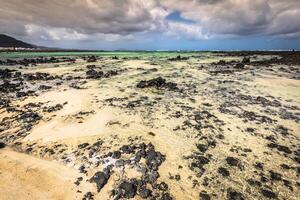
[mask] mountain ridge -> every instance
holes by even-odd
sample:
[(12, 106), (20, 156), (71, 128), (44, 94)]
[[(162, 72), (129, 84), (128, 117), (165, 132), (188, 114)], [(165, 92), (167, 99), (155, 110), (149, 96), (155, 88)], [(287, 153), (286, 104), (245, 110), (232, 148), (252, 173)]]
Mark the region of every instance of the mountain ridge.
[(32, 44), (27, 43), (20, 40), (18, 40), (10, 36), (4, 34), (0, 34), (0, 47), (8, 48), (9, 47), (29, 48), (36, 48), (38, 47)]

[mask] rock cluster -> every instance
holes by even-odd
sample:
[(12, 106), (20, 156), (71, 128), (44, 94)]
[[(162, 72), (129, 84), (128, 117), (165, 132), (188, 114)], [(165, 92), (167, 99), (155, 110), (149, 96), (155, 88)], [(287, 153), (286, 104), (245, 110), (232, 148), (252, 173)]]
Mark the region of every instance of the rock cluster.
[(31, 58), (15, 59), (13, 60), (9, 59), (2, 61), (0, 59), (0, 65), (5, 65), (9, 66), (18, 65), (29, 66), (30, 64), (33, 65), (39, 64), (52, 63), (69, 62), (75, 62), (76, 60), (75, 58), (61, 57), (40, 57), (38, 58)]
[[(97, 184), (96, 185), (98, 193), (108, 182), (112, 174), (123, 169), (127, 166), (136, 170), (142, 174), (139, 178), (127, 178), (125, 174), (121, 176), (122, 178), (116, 184), (116, 185), (112, 191), (112, 195), (114, 199), (129, 198), (133, 198), (137, 195), (144, 199), (148, 198), (157, 199), (159, 198), (168, 200), (172, 198), (168, 191), (169, 189), (168, 185), (164, 182), (159, 182), (158, 179), (160, 176), (158, 171), (160, 166), (165, 160), (165, 156), (160, 153), (161, 152), (156, 151), (154, 145), (150, 144), (140, 143), (141, 144), (129, 145), (123, 145), (118, 150), (110, 152), (100, 157), (104, 163), (108, 160), (114, 160), (114, 164), (110, 164), (102, 170), (96, 172), (93, 176), (88, 179), (89, 182)], [(83, 143), (77, 146), (81, 151), (90, 150), (89, 156), (92, 160), (96, 153), (96, 149), (99, 145), (91, 145), (87, 143)], [(86, 164), (79, 168), (79, 170), (86, 175), (87, 171)], [(80, 181), (76, 180), (75, 185), (80, 184)]]
[(145, 81), (144, 80), (140, 81), (137, 85), (138, 88), (151, 88), (162, 89), (177, 90), (178, 88), (176, 83), (168, 82), (164, 78), (160, 77)]
[(110, 70), (104, 73), (103, 71), (98, 71), (92, 68), (91, 68), (87, 70), (86, 74), (88, 79), (94, 79), (109, 78), (109, 77), (118, 75), (118, 72), (113, 70)]

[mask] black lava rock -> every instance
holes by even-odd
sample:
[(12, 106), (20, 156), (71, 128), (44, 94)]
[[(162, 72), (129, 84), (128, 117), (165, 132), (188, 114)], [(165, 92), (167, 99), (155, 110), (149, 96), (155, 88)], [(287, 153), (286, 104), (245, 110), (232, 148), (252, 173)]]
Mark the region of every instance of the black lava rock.
[(14, 70), (6, 69), (0, 69), (0, 78), (3, 79), (11, 78), (13, 74)]
[(227, 156), (226, 161), (230, 166), (238, 166), (239, 162), (240, 161), (236, 158), (232, 157), (228, 157)]
[(247, 182), (252, 186), (256, 186), (261, 187), (262, 183), (261, 185), (261, 182), (258, 181), (250, 178), (251, 179), (247, 179)]
[(119, 186), (119, 188), (120, 196), (126, 198), (133, 198), (136, 194), (137, 189), (136, 185), (132, 182), (128, 182), (126, 181), (122, 183)]
[(151, 190), (145, 188), (141, 188), (139, 191), (139, 194), (141, 198), (145, 199), (149, 197), (150, 195), (151, 197), (151, 192), (152, 194)]
[(94, 196), (91, 192), (87, 192), (84, 196), (82, 200), (93, 200), (94, 199), (93, 196)]
[(200, 200), (209, 200), (212, 198), (209, 196), (210, 195), (205, 192), (200, 192), (199, 195)]
[(97, 71), (94, 69), (89, 69), (86, 73), (88, 79), (98, 79), (104, 77), (104, 73), (101, 71)]
[(19, 117), (19, 121), (20, 120), (25, 123), (32, 123), (36, 122), (41, 119), (43, 118), (38, 114), (33, 112), (24, 112), (26, 113), (22, 113)]
[(88, 63), (92, 62), (96, 62), (97, 60), (98, 59), (94, 56), (90, 56), (87, 58), (87, 62), (90, 62)]
[(148, 150), (146, 151), (146, 155), (145, 157), (147, 166), (151, 169), (153, 170), (157, 170), (158, 168), (165, 159), (165, 155), (164, 157), (161, 153), (154, 150), (154, 146), (153, 148), (151, 142), (148, 146)]
[(106, 78), (110, 78), (109, 77), (118, 75), (118, 72), (116, 71), (110, 70), (108, 71), (104, 74), (105, 79)]
[(1, 142), (0, 143), (0, 149), (5, 147), (7, 145), (5, 143)]
[(92, 182), (96, 183), (97, 187), (97, 191), (100, 192), (101, 190), (107, 182), (110, 176), (110, 174), (102, 172), (96, 172), (92, 178), (91, 177), (90, 182)]
[(79, 168), (79, 172), (82, 173), (87, 173), (86, 169), (85, 171), (85, 166), (83, 165), (82, 164)]
[(265, 189), (261, 189), (261, 194), (262, 192), (263, 196), (271, 199), (278, 197), (277, 196), (273, 191)]
[(163, 193), (163, 196), (162, 194), (161, 200), (172, 200), (173, 199), (170, 195), (169, 193)]
[(282, 180), (282, 175), (278, 173), (271, 170), (270, 172), (271, 180), (277, 181)]
[(254, 165), (256, 169), (263, 170), (264, 166), (263, 163), (259, 162), (258, 162)]
[(153, 87), (157, 89), (161, 89), (166, 88), (164, 89), (174, 90), (178, 89), (177, 86), (177, 84), (175, 83), (170, 82), (166, 82), (166, 80), (161, 77), (157, 77), (159, 78), (155, 78), (147, 81), (140, 81), (137, 85), (138, 88), (146, 88)]
[(218, 169), (218, 174), (219, 172), (222, 176), (226, 177), (231, 175), (230, 174), (228, 170), (225, 168), (221, 167)]
[(230, 200), (244, 200), (244, 199), (243, 195), (239, 192), (235, 191), (232, 189), (228, 189), (227, 194), (227, 199)]
[(182, 57), (179, 55), (173, 58), (169, 58), (168, 60), (173, 61), (178, 61), (187, 60), (190, 58), (188, 57)]
[(73, 183), (78, 186), (83, 179), (82, 177), (78, 177), (76, 181)]
[(114, 151), (112, 155), (112, 158), (117, 159), (118, 159), (122, 156), (121, 155), (120, 151)]
[(281, 145), (278, 145), (277, 149), (279, 150), (277, 151), (281, 151), (284, 152), (288, 154), (291, 154), (292, 152), (289, 148), (289, 147)]
[(148, 177), (145, 177), (148, 182), (151, 183), (155, 183), (156, 181), (159, 177), (159, 173), (156, 171), (152, 171), (146, 176)]
[(89, 143), (81, 143), (83, 144), (79, 144), (78, 147), (79, 149), (83, 149), (89, 145)]
[(206, 152), (208, 148), (207, 145), (202, 144), (198, 144), (196, 145), (198, 150), (203, 153), (205, 153)]
[(116, 167), (123, 167), (125, 165), (125, 161), (122, 159), (118, 160), (117, 160), (115, 164)]
[(250, 63), (250, 58), (248, 57), (244, 57), (242, 61), (242, 63), (248, 63), (246, 64)]
[(168, 190), (168, 186), (165, 182), (161, 182), (158, 186), (158, 189), (162, 191), (164, 191)]
[(244, 68), (244, 64), (242, 63), (237, 63), (235, 66), (235, 68), (239, 69), (243, 69)]
[(123, 153), (129, 154), (133, 152), (134, 151), (132, 147), (128, 145), (124, 145), (120, 148)]

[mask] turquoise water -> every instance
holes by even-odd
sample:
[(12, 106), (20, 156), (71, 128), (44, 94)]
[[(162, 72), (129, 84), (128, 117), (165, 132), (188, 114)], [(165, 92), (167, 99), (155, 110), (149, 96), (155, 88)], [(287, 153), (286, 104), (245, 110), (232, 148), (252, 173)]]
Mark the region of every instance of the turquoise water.
[(37, 57), (44, 56), (42, 57), (61, 56), (67, 57), (78, 56), (89, 56), (93, 55), (106, 57), (104, 56), (108, 56), (129, 57), (170, 57), (170, 56), (174, 57), (178, 55), (185, 56), (198, 55), (202, 55), (206, 53), (202, 52), (143, 52), (139, 51), (137, 52), (129, 51), (131, 52), (125, 51), (99, 52), (92, 52), (94, 51), (86, 52), (75, 52), (69, 51), (71, 52), (0, 52), (0, 58), (26, 58)]

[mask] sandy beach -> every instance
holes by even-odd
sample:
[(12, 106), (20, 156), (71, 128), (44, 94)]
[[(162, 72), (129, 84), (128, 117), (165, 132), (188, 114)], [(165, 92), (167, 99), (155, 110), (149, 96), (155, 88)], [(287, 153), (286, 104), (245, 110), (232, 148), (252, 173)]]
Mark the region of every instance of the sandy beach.
[(70, 60), (56, 57), (51, 61), (43, 63), (28, 61), (25, 65), (19, 59), (16, 63), (4, 62), (0, 66), (0, 180), (0, 199), (100, 199), (177, 199), (182, 200), (205, 199), (282, 199), (295, 200), (300, 199), (300, 123), (300, 70), (299, 53), (281, 53), (275, 52), (263, 53), (253, 52), (248, 54), (219, 52), (188, 55), (171, 54), (167, 57), (145, 56), (120, 57), (76, 56)]

